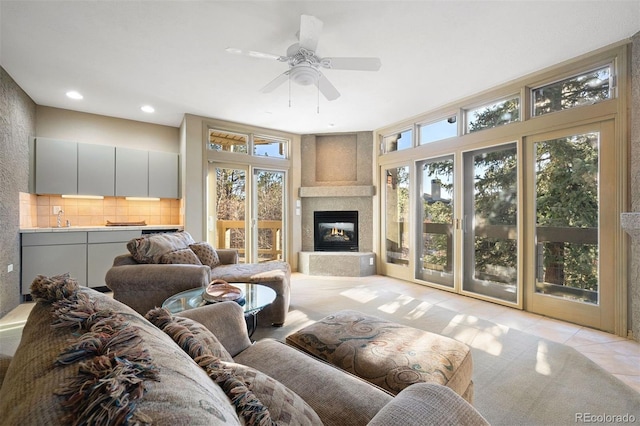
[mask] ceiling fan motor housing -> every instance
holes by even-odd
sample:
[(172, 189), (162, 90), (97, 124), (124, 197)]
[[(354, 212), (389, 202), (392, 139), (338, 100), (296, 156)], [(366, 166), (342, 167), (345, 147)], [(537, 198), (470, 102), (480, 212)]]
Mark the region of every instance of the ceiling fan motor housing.
[(297, 84), (305, 86), (315, 84), (318, 80), (319, 76), (319, 72), (316, 68), (309, 64), (305, 63), (301, 63), (291, 68), (289, 78), (290, 76), (291, 80)]

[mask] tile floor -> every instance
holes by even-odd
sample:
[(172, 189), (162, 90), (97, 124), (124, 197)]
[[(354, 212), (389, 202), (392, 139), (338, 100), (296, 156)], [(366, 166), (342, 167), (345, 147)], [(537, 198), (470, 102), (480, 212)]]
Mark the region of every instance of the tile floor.
[[(640, 393), (640, 343), (607, 333), (486, 302), (418, 285), (407, 286), (407, 282), (376, 276), (375, 280), (383, 280), (389, 284), (401, 286), (403, 291), (410, 291), (412, 296), (447, 309), (456, 311), (467, 316), (472, 315), (495, 323), (501, 326), (511, 328), (573, 347), (612, 375)], [(24, 303), (0, 319), (0, 353), (10, 355), (14, 353), (20, 341), (22, 327), (34, 303)], [(292, 277), (293, 286), (297, 280), (305, 280), (306, 276), (295, 272)], [(325, 278), (331, 280), (341, 280), (337, 277)], [(371, 277), (365, 278), (370, 281)]]

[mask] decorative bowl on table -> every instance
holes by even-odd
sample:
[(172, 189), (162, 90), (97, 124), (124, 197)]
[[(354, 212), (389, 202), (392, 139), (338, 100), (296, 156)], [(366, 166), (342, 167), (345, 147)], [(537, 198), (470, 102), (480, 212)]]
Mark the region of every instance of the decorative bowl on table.
[(223, 280), (218, 279), (213, 281), (207, 286), (203, 292), (202, 297), (205, 301), (211, 302), (234, 301), (244, 298), (243, 291), (239, 288), (231, 285), (227, 282)]

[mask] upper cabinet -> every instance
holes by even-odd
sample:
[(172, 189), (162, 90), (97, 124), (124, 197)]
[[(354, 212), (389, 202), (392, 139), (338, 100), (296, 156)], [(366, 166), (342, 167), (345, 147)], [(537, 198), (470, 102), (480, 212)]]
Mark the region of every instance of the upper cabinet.
[(77, 163), (77, 143), (43, 138), (36, 138), (34, 143), (35, 155), (35, 192), (39, 194), (77, 194), (78, 190), (77, 181), (78, 177), (77, 172), (78, 168)]
[(174, 153), (149, 151), (149, 197), (172, 198), (174, 199), (179, 197), (178, 184), (178, 175), (179, 165), (178, 154)]
[(78, 194), (83, 195), (90, 195), (115, 196), (115, 147), (102, 145), (86, 144), (78, 143)]
[(177, 153), (150, 151), (102, 145), (87, 144), (43, 138), (34, 138), (34, 186), (36, 194), (59, 194), (171, 198), (175, 199), (179, 198), (179, 157)]
[(149, 180), (148, 171), (148, 151), (126, 148), (116, 147), (116, 177), (115, 182), (116, 196), (148, 197), (148, 184)]
[(117, 147), (116, 152), (116, 196), (156, 197), (161, 198), (179, 198), (178, 185), (178, 154), (166, 152), (146, 151)]

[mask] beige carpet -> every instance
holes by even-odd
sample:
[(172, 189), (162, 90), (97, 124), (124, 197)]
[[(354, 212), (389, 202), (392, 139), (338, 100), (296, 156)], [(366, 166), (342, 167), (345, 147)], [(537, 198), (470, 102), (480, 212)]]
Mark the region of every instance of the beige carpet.
[(499, 305), (483, 304), (483, 314), (474, 314), (473, 307), (478, 305), (477, 301), (403, 281), (379, 276), (359, 278), (313, 277), (298, 274), (293, 275), (291, 305), (285, 326), (281, 328), (259, 326), (253, 337), (254, 341), (268, 336), (282, 341), (289, 334), (337, 310), (354, 309), (389, 320), (448, 336), (471, 345), (474, 360), (475, 406), (492, 425), (565, 425), (586, 423), (580, 419), (605, 420), (599, 424), (613, 423), (619, 419), (614, 416), (634, 416), (636, 422), (640, 422), (640, 395), (572, 348), (484, 319), (487, 310), (507, 310)]

